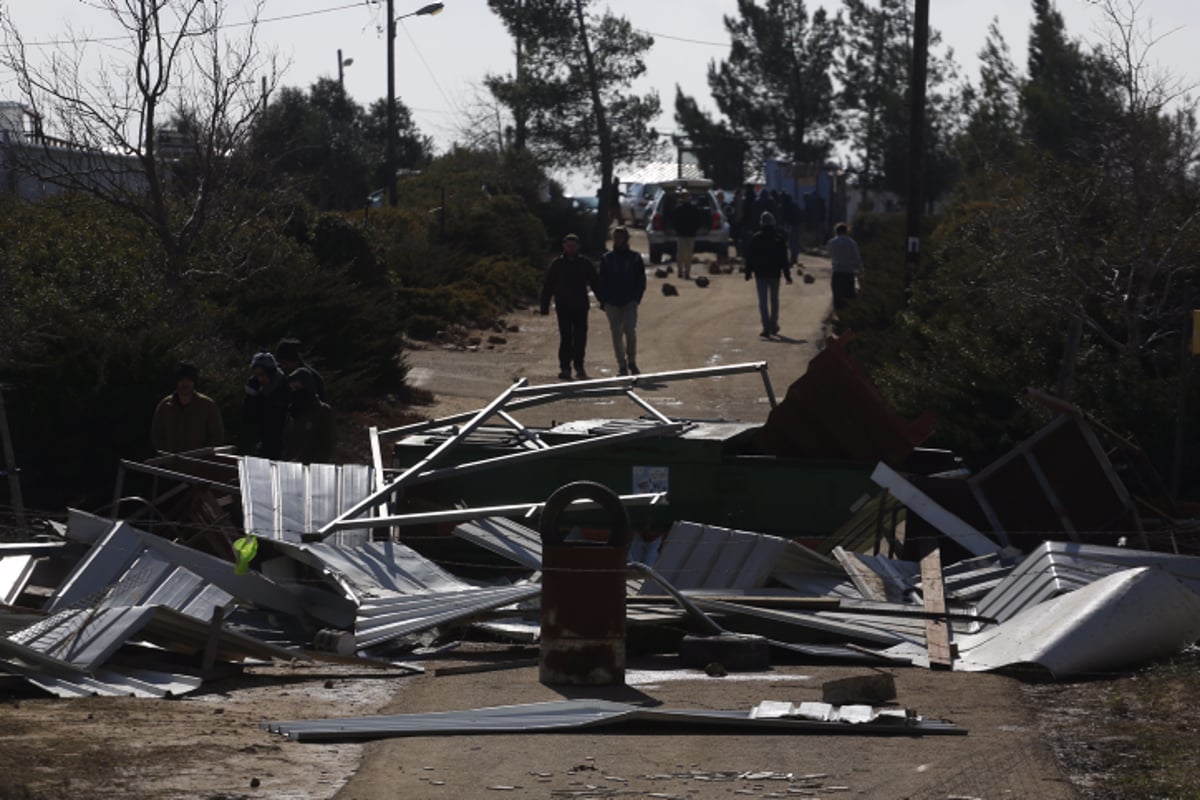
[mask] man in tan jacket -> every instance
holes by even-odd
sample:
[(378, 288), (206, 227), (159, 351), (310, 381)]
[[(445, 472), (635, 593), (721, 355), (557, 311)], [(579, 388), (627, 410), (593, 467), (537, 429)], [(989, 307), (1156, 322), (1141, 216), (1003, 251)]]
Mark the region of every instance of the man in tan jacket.
[(224, 429), (219, 407), (210, 397), (197, 391), (198, 371), (193, 362), (181, 361), (176, 370), (176, 390), (161, 400), (154, 413), (151, 433), (153, 446), (157, 451), (175, 453), (219, 446), (224, 443)]

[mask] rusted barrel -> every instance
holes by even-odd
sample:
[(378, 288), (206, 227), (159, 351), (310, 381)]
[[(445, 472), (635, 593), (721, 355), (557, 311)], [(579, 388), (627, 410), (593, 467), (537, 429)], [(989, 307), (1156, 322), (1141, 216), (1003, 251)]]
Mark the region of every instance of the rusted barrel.
[[(602, 484), (580, 480), (560, 487), (548, 499), (541, 515), (540, 528), (543, 562), (539, 672), (541, 682), (549, 684), (600, 685), (624, 684), (626, 615), (625, 592), (627, 545), (630, 525), (627, 513), (618, 496)], [(600, 505), (608, 517), (610, 534), (607, 542), (584, 540), (564, 541), (565, 534), (559, 523), (560, 514), (573, 500), (587, 498)]]

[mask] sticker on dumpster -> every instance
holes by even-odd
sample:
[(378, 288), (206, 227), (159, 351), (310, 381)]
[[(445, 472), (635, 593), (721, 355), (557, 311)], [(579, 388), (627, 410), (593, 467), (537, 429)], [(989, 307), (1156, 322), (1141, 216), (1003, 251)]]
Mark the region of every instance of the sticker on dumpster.
[(656, 493), (669, 491), (669, 467), (662, 467), (633, 466), (632, 471), (633, 493)]

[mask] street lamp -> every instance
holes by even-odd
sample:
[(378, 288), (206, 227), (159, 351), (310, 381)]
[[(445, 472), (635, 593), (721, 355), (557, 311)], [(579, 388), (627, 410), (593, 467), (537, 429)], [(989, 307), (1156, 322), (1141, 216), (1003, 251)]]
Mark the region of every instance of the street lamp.
[(387, 112), (386, 171), (387, 175), (389, 204), (394, 207), (398, 202), (396, 182), (396, 141), (397, 133), (394, 67), (394, 43), (396, 32), (396, 24), (399, 20), (414, 16), (435, 15), (441, 12), (445, 5), (441, 2), (430, 3), (414, 11), (395, 18), (393, 8), (394, 0), (387, 0), (388, 29), (387, 34), (387, 63), (388, 77)]

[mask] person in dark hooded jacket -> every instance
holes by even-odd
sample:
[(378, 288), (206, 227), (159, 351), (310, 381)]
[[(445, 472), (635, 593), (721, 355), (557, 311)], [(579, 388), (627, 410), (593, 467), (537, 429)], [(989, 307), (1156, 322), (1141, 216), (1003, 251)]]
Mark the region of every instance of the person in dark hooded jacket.
[(760, 218), (760, 229), (751, 239), (746, 261), (745, 277), (748, 282), (752, 277), (756, 279), (760, 316), (763, 328), (760, 336), (765, 338), (779, 333), (779, 301), (780, 277), (784, 278), (788, 284), (792, 283), (787, 243), (777, 226), (773, 214), (765, 211)]
[(640, 254), (629, 247), (629, 231), (622, 226), (614, 229), (612, 234), (613, 246), (601, 259), (595, 294), (608, 318), (614, 351), (618, 367), (618, 375), (638, 374), (636, 329), (638, 307), (645, 293), (646, 285), (645, 265)]
[(285, 337), (278, 342), (274, 355), (285, 377), (290, 375), (295, 370), (302, 367), (311, 371), (315, 383), (317, 396), (324, 402), (328, 402), (323, 379), (319, 371), (305, 360), (301, 352), (302, 343), (299, 339), (292, 337)]
[(286, 376), (270, 352), (263, 351), (254, 355), (250, 365), (251, 373), (245, 387), (242, 408), (243, 420), (254, 426), (257, 437), (254, 454), (260, 457), (275, 460), (282, 458), (284, 430), (288, 416), (289, 394)]
[(316, 382), (311, 370), (302, 366), (288, 375), (289, 399), (289, 412), (284, 434), (284, 460), (306, 463), (333, 463), (336, 444), (336, 432), (332, 408), (318, 397), (316, 390)]
[(547, 316), (553, 298), (558, 323), (559, 337), (558, 357), (560, 369), (559, 378), (564, 381), (570, 380), (572, 364), (577, 378), (588, 379), (584, 363), (588, 334), (589, 289), (595, 292), (597, 284), (596, 272), (592, 263), (579, 253), (580, 245), (578, 236), (572, 233), (564, 237), (562, 254), (552, 261), (546, 273), (540, 299), (540, 313)]

